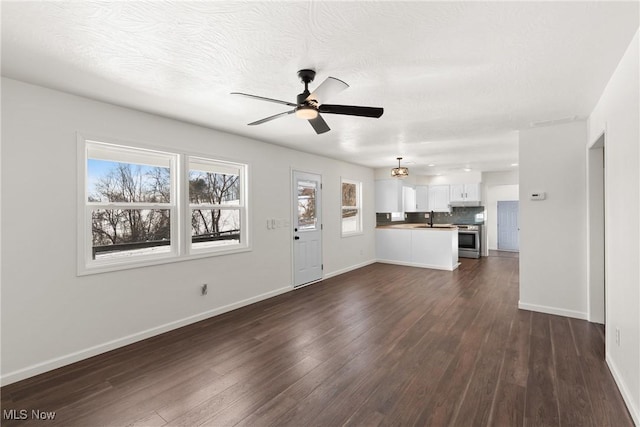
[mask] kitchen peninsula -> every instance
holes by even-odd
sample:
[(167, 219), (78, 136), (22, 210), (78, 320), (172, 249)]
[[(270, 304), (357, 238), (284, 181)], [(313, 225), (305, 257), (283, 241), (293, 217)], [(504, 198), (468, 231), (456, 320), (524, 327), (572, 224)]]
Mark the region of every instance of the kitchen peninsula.
[(435, 225), (431, 227), (427, 224), (404, 224), (380, 225), (376, 227), (376, 257), (378, 262), (418, 267), (454, 271), (458, 266), (458, 228), (450, 225)]

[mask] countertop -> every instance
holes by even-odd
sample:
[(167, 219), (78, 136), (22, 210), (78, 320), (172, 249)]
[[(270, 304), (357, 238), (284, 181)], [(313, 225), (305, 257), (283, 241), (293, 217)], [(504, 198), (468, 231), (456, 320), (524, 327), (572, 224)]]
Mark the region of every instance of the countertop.
[(396, 224), (382, 225), (375, 227), (381, 229), (401, 229), (430, 230), (447, 231), (456, 230), (459, 228), (450, 224), (434, 224), (432, 228), (428, 224), (420, 223), (421, 224), (412, 223), (410, 224), (404, 223), (402, 224)]

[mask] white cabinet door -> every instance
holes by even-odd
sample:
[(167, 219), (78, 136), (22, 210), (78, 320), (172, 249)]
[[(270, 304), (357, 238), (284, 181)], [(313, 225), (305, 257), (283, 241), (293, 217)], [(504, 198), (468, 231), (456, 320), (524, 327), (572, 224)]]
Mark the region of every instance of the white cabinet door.
[(480, 189), (480, 184), (466, 184), (465, 187), (465, 200), (470, 201), (479, 201), (481, 200)]
[(416, 211), (421, 212), (429, 211), (430, 210), (428, 202), (429, 200), (429, 190), (428, 186), (416, 186)]
[(403, 186), (403, 202), (404, 212), (416, 212), (416, 191), (413, 187), (407, 186)]
[(402, 199), (402, 182), (397, 179), (389, 180), (375, 180), (375, 204), (376, 212), (403, 212)]
[(480, 184), (452, 184), (450, 187), (450, 202), (475, 201), (480, 201)]
[(429, 187), (429, 204), (430, 210), (437, 211), (449, 211), (450, 193), (450, 185), (433, 185)]
[(466, 189), (464, 184), (454, 184), (450, 185), (450, 202), (464, 201), (466, 200), (465, 193)]

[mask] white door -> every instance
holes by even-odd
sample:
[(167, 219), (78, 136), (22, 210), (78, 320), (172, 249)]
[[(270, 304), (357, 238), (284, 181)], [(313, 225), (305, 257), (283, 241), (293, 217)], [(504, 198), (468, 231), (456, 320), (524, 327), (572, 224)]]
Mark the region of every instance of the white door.
[(498, 201), (497, 204), (498, 250), (513, 251), (519, 251), (518, 230), (519, 230), (518, 217), (518, 201)]
[(321, 210), (321, 175), (293, 171), (293, 222), (294, 286), (299, 286), (323, 279), (322, 278), (322, 233)]

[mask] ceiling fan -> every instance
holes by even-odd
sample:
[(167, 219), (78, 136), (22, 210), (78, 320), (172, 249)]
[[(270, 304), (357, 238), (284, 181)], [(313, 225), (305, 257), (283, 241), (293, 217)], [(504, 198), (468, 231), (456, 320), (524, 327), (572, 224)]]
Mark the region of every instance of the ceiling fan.
[(320, 113), (347, 115), (376, 118), (378, 118), (383, 114), (384, 108), (343, 105), (325, 104), (321, 102), (349, 87), (349, 85), (337, 78), (329, 77), (311, 93), (308, 91), (308, 84), (313, 81), (316, 73), (314, 70), (306, 69), (298, 71), (298, 75), (305, 86), (304, 92), (297, 95), (297, 102), (295, 103), (243, 93), (233, 92), (230, 94), (244, 96), (264, 101), (277, 103), (289, 106), (294, 108), (292, 110), (280, 113), (248, 124), (250, 126), (264, 123), (286, 115), (294, 114), (301, 119), (307, 119), (317, 134), (327, 133), (330, 129)]

